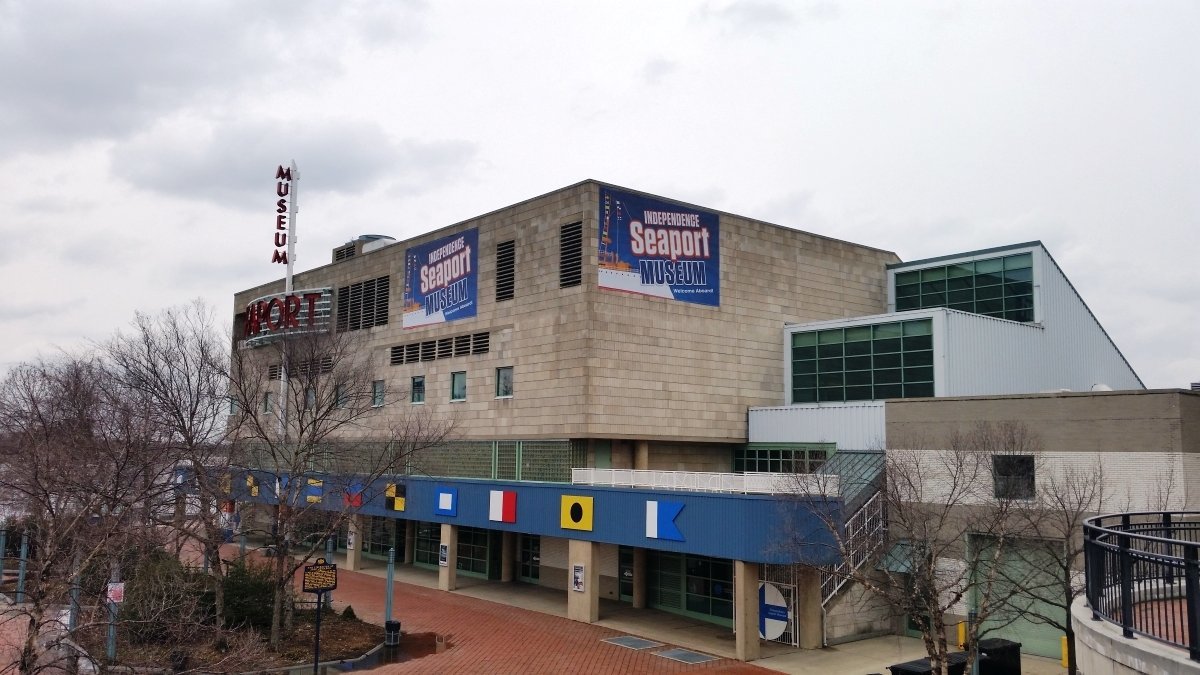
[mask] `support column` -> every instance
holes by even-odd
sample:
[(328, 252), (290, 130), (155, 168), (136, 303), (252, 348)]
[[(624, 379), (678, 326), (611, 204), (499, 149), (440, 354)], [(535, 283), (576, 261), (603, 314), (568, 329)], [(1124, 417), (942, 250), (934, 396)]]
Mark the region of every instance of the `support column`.
[(758, 596), (759, 564), (740, 561), (734, 561), (734, 613), (736, 658), (741, 661), (751, 661), (760, 658), (759, 629), (759, 601)]
[[(599, 577), (597, 547), (592, 541), (569, 540), (568, 561), (568, 619), (594, 624), (599, 618)], [(576, 567), (582, 567), (579, 577), (576, 574)], [(581, 583), (583, 589), (577, 590)]]
[(458, 526), (447, 523), (442, 523), (441, 528), (440, 544), (447, 547), (446, 566), (441, 566), (439, 561), (439, 590), (446, 591), (456, 590), (457, 550)]
[(642, 548), (634, 548), (633, 552), (632, 607), (640, 609), (645, 609), (647, 600), (646, 585), (647, 550)]
[(515, 577), (517, 545), (517, 533), (513, 532), (505, 531), (502, 534), (501, 557), (501, 582), (512, 582)]
[(645, 440), (635, 440), (633, 470), (649, 470), (649, 442)]
[(796, 622), (798, 626), (799, 646), (804, 649), (820, 649), (823, 645), (823, 631), (821, 605), (821, 573), (815, 568), (800, 568), (797, 574)]
[(418, 525), (418, 521), (412, 520), (405, 520), (405, 539), (403, 545), (403, 564), (410, 565), (414, 563), (415, 559), (415, 551), (416, 533)]
[(363, 516), (360, 514), (355, 514), (350, 516), (347, 522), (347, 548), (345, 562), (345, 569), (348, 571), (356, 571), (362, 568), (361, 553), (363, 545)]

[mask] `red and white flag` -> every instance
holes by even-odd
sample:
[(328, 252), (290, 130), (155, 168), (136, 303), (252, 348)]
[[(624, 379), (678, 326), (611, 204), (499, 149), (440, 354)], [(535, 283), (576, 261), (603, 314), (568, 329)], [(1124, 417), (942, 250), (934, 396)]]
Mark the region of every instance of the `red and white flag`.
[(491, 490), (490, 495), (489, 520), (499, 522), (512, 523), (516, 523), (516, 515), (517, 493), (514, 491), (509, 491)]

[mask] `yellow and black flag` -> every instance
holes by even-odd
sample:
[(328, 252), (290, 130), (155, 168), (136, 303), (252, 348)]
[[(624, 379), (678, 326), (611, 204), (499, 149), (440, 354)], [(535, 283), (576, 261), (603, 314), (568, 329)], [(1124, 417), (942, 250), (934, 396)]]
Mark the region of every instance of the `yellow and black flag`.
[(593, 531), (593, 497), (585, 496), (562, 495), (560, 513), (560, 526), (564, 529), (587, 531)]
[(246, 479), (246, 484), (247, 490), (250, 496), (255, 497), (259, 496), (259, 487), (258, 482), (254, 475), (250, 474), (247, 474)]
[(388, 483), (385, 490), (385, 509), (393, 511), (404, 511), (406, 506), (406, 486), (402, 484)]

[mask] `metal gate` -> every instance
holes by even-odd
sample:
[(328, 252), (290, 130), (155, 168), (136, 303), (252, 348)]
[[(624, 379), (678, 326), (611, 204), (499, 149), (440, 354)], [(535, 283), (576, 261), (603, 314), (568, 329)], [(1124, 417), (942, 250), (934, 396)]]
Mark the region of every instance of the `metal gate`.
[[(799, 647), (799, 627), (797, 623), (797, 587), (796, 568), (791, 565), (763, 565), (761, 581), (774, 587), (782, 597), (786, 620), (783, 631), (778, 637), (766, 639), (795, 647)], [(768, 601), (764, 590), (759, 591), (759, 614), (760, 618), (758, 630), (762, 633), (766, 622), (763, 617), (767, 614), (768, 607), (775, 608), (774, 604)], [(783, 617), (782, 612), (776, 612), (777, 616)]]

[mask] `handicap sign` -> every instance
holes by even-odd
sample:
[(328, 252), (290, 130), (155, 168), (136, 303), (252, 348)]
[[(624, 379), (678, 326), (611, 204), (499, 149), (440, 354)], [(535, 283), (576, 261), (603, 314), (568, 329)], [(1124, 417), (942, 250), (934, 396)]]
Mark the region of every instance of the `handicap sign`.
[(760, 637), (769, 640), (776, 640), (787, 630), (790, 614), (782, 593), (776, 585), (765, 582), (759, 582), (759, 629)]

